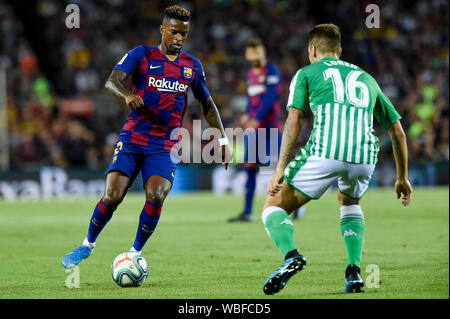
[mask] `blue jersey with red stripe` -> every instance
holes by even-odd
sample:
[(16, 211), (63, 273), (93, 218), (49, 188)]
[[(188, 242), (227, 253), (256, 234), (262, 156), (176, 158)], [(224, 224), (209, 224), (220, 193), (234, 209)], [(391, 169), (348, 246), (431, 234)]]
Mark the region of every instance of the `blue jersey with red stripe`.
[(205, 100), (210, 96), (206, 83), (204, 72), (200, 60), (181, 50), (176, 60), (171, 61), (161, 52), (157, 46), (150, 46), (142, 45), (128, 52), (114, 68), (123, 71), (132, 76), (132, 93), (140, 96), (145, 104), (142, 108), (131, 110), (127, 120), (120, 132), (120, 140), (137, 144), (145, 147), (169, 150), (180, 140), (176, 130), (181, 127), (188, 100), (188, 90), (191, 89), (196, 100)]
[(278, 69), (274, 64), (269, 62), (257, 72), (252, 68), (247, 74), (247, 113), (250, 117), (259, 121), (260, 123), (259, 127), (272, 128), (276, 128), (281, 129), (281, 125), (279, 117), (280, 104), (281, 84), (280, 75)]

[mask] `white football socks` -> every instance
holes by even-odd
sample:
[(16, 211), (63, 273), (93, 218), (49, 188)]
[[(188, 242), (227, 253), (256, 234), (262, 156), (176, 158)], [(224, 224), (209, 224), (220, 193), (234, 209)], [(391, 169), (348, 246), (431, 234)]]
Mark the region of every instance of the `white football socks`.
[(95, 247), (95, 241), (94, 243), (90, 243), (87, 239), (86, 237), (83, 242), (83, 245), (87, 246), (89, 249), (93, 250)]
[(141, 254), (141, 251), (137, 251), (134, 247), (130, 247), (132, 248), (128, 251), (133, 252), (137, 252), (135, 253)]
[[(95, 243), (96, 242), (92, 243), (87, 240), (87, 238), (85, 238), (82, 244), (86, 246), (90, 249), (93, 250), (95, 247)], [(137, 251), (134, 247), (131, 247), (130, 252), (137, 252), (135, 253), (141, 254), (141, 251)]]

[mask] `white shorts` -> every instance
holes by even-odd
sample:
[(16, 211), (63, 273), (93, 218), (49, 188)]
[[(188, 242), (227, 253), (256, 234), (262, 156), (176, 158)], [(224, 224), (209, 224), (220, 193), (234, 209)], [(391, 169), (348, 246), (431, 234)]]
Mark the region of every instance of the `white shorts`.
[(332, 159), (322, 158), (315, 156), (296, 156), (288, 165), (285, 170), (285, 178), (288, 184), (307, 197), (311, 199), (318, 199), (337, 179), (339, 191), (345, 195), (355, 199), (360, 199), (367, 190), (372, 175), (375, 168), (375, 164), (360, 164), (350, 163)]

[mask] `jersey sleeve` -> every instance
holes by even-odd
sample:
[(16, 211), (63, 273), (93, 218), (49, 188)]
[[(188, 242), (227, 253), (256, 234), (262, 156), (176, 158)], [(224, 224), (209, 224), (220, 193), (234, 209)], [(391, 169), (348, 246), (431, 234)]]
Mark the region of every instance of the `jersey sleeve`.
[(194, 59), (194, 67), (197, 68), (196, 76), (195, 77), (191, 84), (191, 87), (194, 97), (199, 101), (208, 99), (210, 96), (206, 83), (206, 79), (204, 71), (201, 63), (198, 59)]
[(272, 65), (268, 68), (268, 72), (266, 82), (266, 91), (261, 98), (262, 106), (256, 115), (256, 119), (261, 122), (266, 116), (273, 108), (275, 103), (279, 98), (278, 88), (280, 84), (280, 75), (277, 69)]
[(137, 68), (138, 68), (145, 56), (145, 47), (143, 46), (138, 46), (124, 55), (122, 58), (113, 69), (116, 70), (120, 70), (124, 71), (127, 75), (130, 75)]
[(377, 84), (377, 92), (378, 92), (375, 104), (374, 111), (374, 115), (377, 120), (384, 129), (387, 130), (390, 128), (393, 123), (401, 119), (401, 117), (391, 102), (381, 90)]
[(309, 103), (308, 87), (307, 82), (307, 77), (305, 72), (300, 69), (294, 76), (291, 81), (289, 89), (289, 95), (288, 99), (287, 108), (294, 107), (306, 111), (307, 106)]

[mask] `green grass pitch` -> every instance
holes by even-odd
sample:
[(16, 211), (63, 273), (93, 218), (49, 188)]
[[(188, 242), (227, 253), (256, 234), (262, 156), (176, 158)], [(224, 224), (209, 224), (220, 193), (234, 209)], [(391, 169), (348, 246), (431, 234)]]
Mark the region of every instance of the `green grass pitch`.
[(320, 200), (309, 202), (305, 218), (294, 222), (296, 242), (301, 253), (306, 256), (308, 264), (303, 271), (294, 276), (283, 290), (275, 296), (264, 296), (262, 289), (263, 282), (282, 262), (280, 254), (268, 237), (260, 220), (260, 210), (265, 196), (255, 198), (254, 223), (230, 224), (225, 220), (241, 211), (243, 198), (230, 195), (217, 197), (209, 193), (198, 193), (168, 196), (158, 227), (142, 252), (149, 264), (149, 277), (142, 287), (134, 288), (120, 288), (111, 280), (110, 265), (116, 255), (129, 249), (133, 243), (139, 216), (144, 200), (143, 194), (129, 194), (99, 237), (95, 252), (79, 266), (80, 288), (67, 288), (65, 282), (69, 275), (61, 265), (62, 256), (80, 244), (86, 233), (92, 210), (98, 198), (9, 203), (0, 200), (0, 298), (52, 298), (56, 299), (75, 298), (124, 298), (149, 299), (230, 298), (236, 299), (258, 298), (320, 299), (339, 298), (372, 299), (389, 298), (449, 298), (449, 189), (445, 188), (415, 189), (410, 207), (403, 207), (392, 189), (370, 189), (361, 202), (366, 219), (365, 248), (361, 268), (366, 285), (376, 273), (366, 272), (368, 264), (379, 268), (380, 287), (366, 288), (365, 294), (344, 294), (345, 247), (339, 231), (339, 212), (335, 191), (325, 194)]

